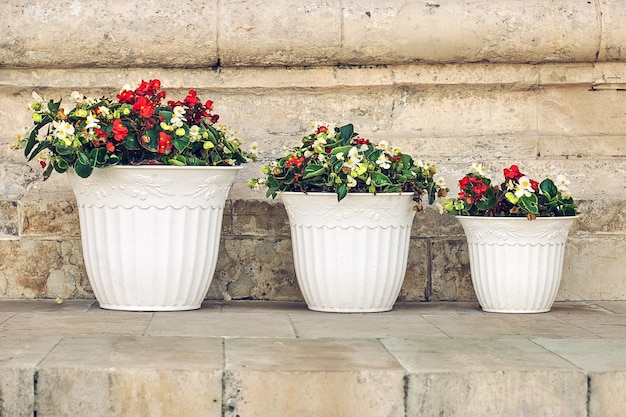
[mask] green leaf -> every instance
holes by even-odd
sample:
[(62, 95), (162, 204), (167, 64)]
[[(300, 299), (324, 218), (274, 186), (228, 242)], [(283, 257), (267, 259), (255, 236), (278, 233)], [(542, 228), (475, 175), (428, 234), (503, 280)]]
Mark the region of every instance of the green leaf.
[(158, 133), (154, 130), (150, 130), (145, 132), (143, 136), (148, 138), (150, 140), (147, 142), (142, 141), (144, 140), (139, 141), (140, 146), (141, 146), (147, 150), (153, 152), (157, 152), (158, 147), (159, 137)]
[(556, 197), (558, 194), (558, 190), (553, 181), (549, 179), (544, 179), (541, 183), (539, 187), (543, 195), (545, 195), (548, 199), (552, 199)]
[(76, 162), (74, 169), (77, 174), (78, 175), (83, 178), (85, 178), (89, 177), (93, 170), (92, 166), (88, 164), (85, 164), (82, 160), (81, 162), (80, 157)]
[(524, 196), (520, 198), (519, 203), (519, 205), (529, 213), (537, 215), (538, 213), (538, 200), (536, 195), (532, 193), (530, 197), (528, 197)]
[(377, 172), (372, 172), (371, 176), (372, 182), (376, 187), (381, 187), (392, 184), (388, 177), (385, 175), (381, 173)]
[(330, 154), (333, 155), (335, 155), (341, 152), (345, 154), (343, 155), (347, 154), (352, 147), (353, 146), (347, 145), (349, 146), (342, 146), (334, 148), (333, 149)]
[(107, 157), (106, 158), (107, 153), (106, 148), (102, 147), (98, 147), (100, 148), (95, 148), (90, 151), (89, 156), (89, 160), (93, 161), (96, 165), (102, 165), (106, 163)]
[(348, 124), (343, 126), (340, 128), (340, 134), (342, 142), (343, 145), (347, 145), (354, 136), (357, 136), (354, 132), (354, 128), (352, 124)]
[(320, 165), (310, 165), (305, 168), (303, 177), (301, 178), (304, 180), (311, 178), (313, 178), (324, 174), (326, 171), (325, 167)]
[(124, 140), (124, 146), (129, 150), (137, 150), (141, 147), (138, 140), (136, 136), (132, 134), (129, 134)]
[(186, 134), (183, 136), (178, 136), (174, 134), (172, 138), (172, 142), (174, 146), (179, 152), (183, 152), (188, 146), (190, 142), (190, 139), (188, 135), (188, 129), (185, 125)]
[(494, 191), (491, 187), (483, 194), (483, 198), (482, 198), (475, 203), (476, 208), (480, 210), (487, 210), (495, 206), (496, 204), (496, 196)]
[(343, 183), (337, 187), (337, 191), (338, 201), (341, 201), (347, 194), (347, 184)]

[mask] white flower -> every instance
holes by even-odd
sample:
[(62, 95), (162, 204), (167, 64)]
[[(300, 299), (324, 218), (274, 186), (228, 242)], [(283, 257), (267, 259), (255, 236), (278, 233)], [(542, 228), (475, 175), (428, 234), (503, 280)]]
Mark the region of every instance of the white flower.
[(445, 178), (441, 175), (436, 175), (433, 179), (436, 185), (441, 188), (447, 188), (447, 183), (446, 185)]
[(190, 137), (193, 138), (197, 138), (199, 135), (200, 137), (200, 130), (199, 126), (195, 125), (194, 125), (189, 128)]
[(179, 128), (183, 126), (183, 122), (182, 119), (176, 116), (172, 116), (174, 117), (171, 117), (170, 122), (171, 125), (176, 128)]
[(377, 159), (376, 162), (377, 165), (384, 169), (389, 169), (391, 165), (390, 166), (390, 162), (385, 153), (381, 153)]
[(347, 186), (348, 188), (352, 188), (357, 186), (357, 182), (351, 175), (347, 175)]
[(256, 142), (252, 142), (249, 147), (249, 153), (256, 155), (257, 155), (261, 152), (259, 150), (258, 143)]
[(357, 147), (355, 146), (354, 146), (349, 150), (348, 155), (348, 157), (351, 158), (357, 159), (360, 161), (362, 157), (361, 156)]
[(571, 198), (571, 194), (568, 188), (564, 190), (560, 190), (560, 195), (561, 193), (562, 198), (566, 199), (570, 199)]
[(104, 106), (99, 106), (97, 109), (99, 113), (105, 115), (109, 115), (110, 113), (110, 111), (108, 107)]
[(79, 104), (83, 103), (84, 99), (84, 96), (77, 91), (73, 91), (71, 94), (71, 100), (78, 104)]
[(54, 132), (55, 136), (60, 139), (66, 139), (68, 135), (69, 136), (73, 135), (75, 131), (74, 126), (69, 123), (65, 121), (59, 122), (55, 121), (53, 122)]
[(568, 186), (570, 183), (570, 181), (566, 179), (567, 178), (563, 175), (558, 175), (556, 179), (556, 185), (558, 190), (562, 192), (564, 191), (568, 191)]
[(392, 149), (388, 141), (384, 140), (381, 140), (377, 146), (376, 147), (376, 148), (387, 152), (391, 152), (392, 150)]
[(434, 207), (436, 211), (440, 214), (443, 214), (445, 210), (444, 204), (442, 204), (442, 200), (444, 199), (437, 199), (434, 204)]
[(93, 114), (89, 114), (86, 119), (87, 121), (85, 128), (89, 129), (92, 128), (98, 128), (100, 127), (99, 123), (99, 119), (94, 116)]
[(345, 161), (345, 157), (343, 152), (338, 152), (336, 155), (337, 160), (343, 161), (344, 159)]
[(482, 176), (485, 176), (486, 172), (486, 170), (482, 164), (477, 163), (473, 163), (471, 169), (471, 171), (475, 174)]
[(185, 114), (186, 113), (185, 109), (181, 106), (175, 106), (172, 111), (175, 117), (180, 118), (182, 118)]
[(524, 196), (529, 198), (534, 191), (531, 185), (530, 179), (526, 176), (522, 176), (518, 181), (518, 183), (515, 187), (515, 196), (519, 198), (520, 198)]

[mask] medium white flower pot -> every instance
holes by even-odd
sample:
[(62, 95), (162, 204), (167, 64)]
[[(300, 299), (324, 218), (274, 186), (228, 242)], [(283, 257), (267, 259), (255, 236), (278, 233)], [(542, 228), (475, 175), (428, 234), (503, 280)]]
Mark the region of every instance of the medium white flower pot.
[(487, 312), (510, 313), (537, 313), (550, 311), (555, 299), (561, 280), (565, 246), (568, 232), (576, 216), (540, 218), (530, 221), (526, 218), (480, 217), (457, 216), (464, 230), (468, 243), (472, 283), (482, 309)]
[(309, 309), (328, 312), (379, 312), (391, 310), (398, 296), (405, 276), (409, 247), (411, 228), (415, 213), (412, 193), (392, 194), (349, 194), (339, 203), (335, 193), (306, 193), (285, 192), (280, 195), (288, 214), (290, 222), (294, 262), (298, 283)]
[(224, 205), (232, 183), (240, 167), (125, 166), (96, 169), (88, 178), (80, 178), (71, 170), (68, 174), (78, 203), (83, 253), (88, 276), (95, 295), (101, 307), (106, 309), (140, 311), (162, 311), (199, 309), (206, 294), (215, 270), (219, 245)]

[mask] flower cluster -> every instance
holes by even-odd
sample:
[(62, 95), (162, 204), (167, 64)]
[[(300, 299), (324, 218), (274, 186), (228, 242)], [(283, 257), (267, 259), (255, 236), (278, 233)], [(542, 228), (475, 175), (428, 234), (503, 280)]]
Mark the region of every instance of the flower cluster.
[(485, 173), (485, 168), (480, 164), (474, 163), (470, 172), (459, 181), (460, 190), (457, 198), (446, 199), (444, 206), (448, 213), (456, 215), (481, 216), (525, 216), (532, 220), (536, 217), (563, 216), (572, 216), (577, 214), (577, 207), (572, 198), (568, 187), (569, 181), (562, 175), (557, 176), (556, 181), (546, 178), (540, 183), (523, 174), (516, 164), (504, 169), (504, 183), (495, 186)]
[(350, 192), (375, 193), (414, 192), (418, 201), (423, 193), (427, 193), (430, 205), (439, 197), (445, 196), (445, 184), (434, 179), (436, 169), (433, 163), (413, 160), (411, 156), (392, 146), (384, 140), (375, 145), (368, 140), (357, 136), (351, 123), (341, 127), (330, 127), (323, 123), (313, 124), (313, 132), (303, 138), (301, 145), (287, 150), (286, 155), (261, 167), (261, 171), (267, 178), (253, 178), (248, 183), (248, 187), (256, 189), (267, 186), (267, 196), (275, 197), (278, 192), (292, 191), (299, 192), (336, 192), (339, 202)]
[(161, 90), (160, 80), (141, 81), (135, 90), (125, 85), (114, 100), (103, 97), (95, 100), (73, 91), (71, 98), (75, 105), (69, 112), (61, 106), (61, 100), (45, 102), (37, 93), (33, 93), (34, 102), (29, 106), (34, 124), (32, 128), (25, 127), (11, 147), (15, 149), (24, 149), (25, 156), (30, 159), (37, 158), (45, 169), (44, 179), (48, 178), (53, 170), (61, 173), (72, 167), (80, 177), (88, 177), (94, 168), (115, 165), (162, 165), (219, 166), (237, 165), (257, 158), (255, 153), (244, 151), (241, 147), (241, 141), (229, 127), (217, 124), (219, 116), (213, 113), (213, 103), (210, 99), (202, 103), (195, 90), (190, 90), (182, 101), (166, 101), (166, 91)]

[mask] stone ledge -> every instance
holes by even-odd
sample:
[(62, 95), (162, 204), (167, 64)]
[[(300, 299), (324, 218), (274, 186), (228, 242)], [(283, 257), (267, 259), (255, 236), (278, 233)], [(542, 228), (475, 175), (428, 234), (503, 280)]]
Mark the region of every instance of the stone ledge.
[[(425, 2), (414, 0), (385, 0), (370, 5), (358, 0), (284, 0), (269, 7), (260, 0), (224, 0), (208, 3), (186, 0), (174, 7), (167, 0), (158, 0), (147, 3), (138, 0), (116, 1), (113, 6), (102, 4), (86, 7), (68, 0), (58, 0), (53, 8), (43, 1), (11, 0), (4, 8), (3, 35), (0, 61), (6, 67), (49, 67), (65, 68), (88, 67), (128, 67), (129, 63), (145, 67), (207, 68), (215, 66), (354, 65), (381, 65), (423, 62), (439, 63), (498, 62), (515, 63), (619, 61), (625, 58), (622, 46), (626, 38), (626, 33), (621, 24), (626, 13), (626, 7), (622, 2), (610, 1), (581, 2), (568, 0), (554, 4), (540, 0), (526, 0), (524, 4), (502, 0), (476, 0), (472, 2)], [(62, 54), (50, 39), (73, 39), (63, 44)], [(90, 27), (90, 36), (84, 36), (84, 27)]]

